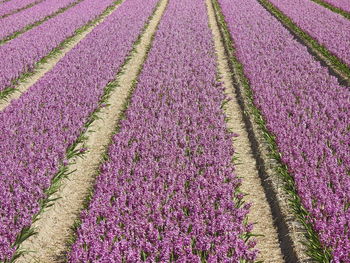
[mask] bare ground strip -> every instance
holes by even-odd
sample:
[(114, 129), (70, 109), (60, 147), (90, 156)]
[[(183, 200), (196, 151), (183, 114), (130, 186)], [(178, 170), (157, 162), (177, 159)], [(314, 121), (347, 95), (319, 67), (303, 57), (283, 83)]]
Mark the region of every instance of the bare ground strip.
[(219, 29), (216, 21), (215, 14), (211, 1), (207, 0), (208, 13), (218, 59), (218, 66), (220, 78), (224, 85), (226, 95), (231, 99), (225, 106), (224, 111), (229, 120), (227, 124), (229, 129), (240, 135), (233, 142), (238, 159), (238, 164), (236, 164), (236, 174), (242, 178), (242, 184), (240, 188), (246, 194), (245, 201), (252, 204), (248, 217), (250, 222), (255, 222), (253, 233), (264, 235), (257, 237), (257, 247), (260, 251), (258, 260), (264, 260), (264, 262), (274, 262), (279, 263), (284, 261), (280, 246), (276, 227), (275, 226), (270, 207), (265, 195), (258, 172), (256, 161), (253, 155), (251, 146), (243, 119), (240, 107), (237, 100), (233, 85), (231, 73), (229, 69), (227, 60)]

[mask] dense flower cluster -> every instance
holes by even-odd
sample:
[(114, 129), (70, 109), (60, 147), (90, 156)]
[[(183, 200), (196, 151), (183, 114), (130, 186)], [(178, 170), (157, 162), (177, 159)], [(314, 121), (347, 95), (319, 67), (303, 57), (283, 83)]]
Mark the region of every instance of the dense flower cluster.
[[(322, 67), (308, 52), (306, 47), (298, 43), (288, 31), (255, 0), (219, 0), (224, 15), (235, 44), (236, 54), (244, 67), (244, 71), (250, 82), (254, 95), (255, 102), (265, 118), (269, 129), (275, 136), (282, 158), (295, 180), (298, 192), (303, 204), (310, 213), (309, 220), (319, 235), (321, 242), (327, 247), (331, 248), (334, 262), (350, 262), (350, 233), (348, 229), (350, 221), (350, 157), (349, 153), (350, 131), (350, 89), (339, 85), (336, 78), (329, 74), (327, 68)], [(321, 14), (318, 19), (322, 18)]]
[(12, 101), (10, 105), (0, 114), (0, 213), (0, 260), (9, 259), (15, 252), (11, 245), (22, 228), (31, 225), (32, 216), (39, 211), (39, 199), (44, 198), (44, 190), (48, 188), (54, 174), (58, 172), (60, 163), (65, 163), (65, 153), (67, 149), (77, 138), (80, 133), (84, 131), (84, 125), (90, 115), (96, 108), (107, 83), (113, 79), (130, 52), (141, 31), (156, 4), (156, 0), (127, 0), (102, 23), (97, 26), (93, 31), (59, 61), (57, 65), (17, 100)]
[(350, 12), (350, 1), (346, 0), (323, 0), (323, 1), (336, 7), (345, 11)]
[(69, 256), (69, 262), (237, 262), (241, 259), (251, 260), (255, 259), (254, 242), (245, 243), (242, 236), (251, 230), (251, 225), (244, 225), (244, 219), (248, 212), (249, 205), (238, 206), (243, 195), (235, 193), (241, 182), (234, 173), (232, 158), (234, 151), (232, 145), (232, 135), (226, 130), (225, 117), (221, 109), (221, 104), (225, 98), (221, 84), (216, 81), (216, 61), (211, 32), (208, 26), (205, 1), (201, 0), (170, 0), (157, 32), (155, 38), (124, 119), (120, 123), (120, 130), (113, 138), (113, 142), (109, 149), (109, 160), (103, 164), (95, 185), (93, 198), (87, 210), (82, 213), (82, 222), (77, 234), (77, 239)]
[(272, 3), (286, 15), (291, 18), (295, 24), (325, 47), (350, 67), (350, 54), (349, 50), (350, 46), (350, 21), (342, 16), (329, 10), (322, 6), (310, 0), (268, 0)]
[(36, 63), (56, 47), (69, 36), (72, 36), (77, 29), (95, 18), (105, 10), (110, 5), (115, 1), (113, 0), (86, 0), (82, 2), (59, 15), (38, 26), (0, 47), (0, 55), (2, 62), (0, 65), (0, 91), (11, 85), (11, 81), (19, 77), (24, 73), (33, 69)]
[(14, 14), (5, 18), (0, 19), (0, 40), (5, 38), (11, 35), (20, 30), (26, 26), (36, 22), (52, 14), (58, 10), (58, 9), (63, 8), (74, 2), (79, 0), (47, 0), (30, 8)]
[(6, 2), (0, 5), (0, 17), (4, 15), (8, 14), (18, 9), (23, 8), (38, 1), (39, 0), (12, 0), (14, 1)]

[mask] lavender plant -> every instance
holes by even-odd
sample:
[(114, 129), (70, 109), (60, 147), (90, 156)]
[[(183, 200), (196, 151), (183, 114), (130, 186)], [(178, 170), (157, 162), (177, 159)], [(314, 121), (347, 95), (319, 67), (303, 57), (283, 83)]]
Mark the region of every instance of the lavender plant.
[(0, 261), (9, 261), (15, 254), (19, 244), (27, 235), (33, 233), (28, 230), (33, 220), (42, 207), (50, 201), (47, 197), (48, 189), (52, 190), (50, 184), (56, 184), (67, 164), (67, 158), (85, 151), (73, 148), (88, 124), (94, 121), (90, 117), (93, 112), (98, 109), (100, 100), (104, 95), (104, 88), (112, 80), (123, 64), (142, 30), (144, 25), (156, 4), (156, 0), (128, 0), (102, 23), (97, 26), (93, 31), (59, 61), (56, 66), (35, 84), (17, 100), (12, 101), (10, 105), (0, 114), (0, 172), (1, 176), (0, 187)]
[(330, 251), (333, 262), (349, 262), (350, 248), (350, 235), (348, 231), (348, 225), (350, 218), (349, 208), (350, 188), (350, 158), (349, 154), (350, 130), (350, 92), (348, 87), (340, 86), (335, 77), (329, 74), (327, 68), (323, 67), (307, 52), (307, 48), (296, 41), (288, 31), (257, 2), (253, 0), (233, 2), (228, 0), (219, 0), (220, 6), (235, 45), (235, 54), (242, 64), (244, 72), (249, 81), (255, 104), (263, 117), (259, 122), (270, 131), (269, 139), (277, 144), (278, 157), (287, 167), (290, 174), (293, 178), (298, 195), (292, 198), (300, 200), (302, 205), (295, 211), (302, 211), (306, 224), (311, 224), (312, 228), (308, 234), (311, 238), (314, 230), (317, 235), (313, 241), (319, 240), (321, 247), (317, 247), (317, 242), (311, 244), (312, 256), (319, 261), (329, 262), (328, 252)]
[(235, 175), (232, 160), (233, 153), (232, 136), (227, 130), (221, 106), (225, 99), (223, 87), (216, 80), (216, 58), (204, 0), (170, 0), (158, 28), (150, 51), (139, 78), (119, 130), (113, 138), (108, 154), (108, 161), (103, 164), (95, 185), (92, 199), (87, 209), (82, 213), (76, 239), (68, 258), (70, 262), (247, 262), (256, 259), (255, 241), (247, 241), (251, 233), (252, 225), (244, 223), (250, 206), (244, 203), (238, 189), (241, 180)]

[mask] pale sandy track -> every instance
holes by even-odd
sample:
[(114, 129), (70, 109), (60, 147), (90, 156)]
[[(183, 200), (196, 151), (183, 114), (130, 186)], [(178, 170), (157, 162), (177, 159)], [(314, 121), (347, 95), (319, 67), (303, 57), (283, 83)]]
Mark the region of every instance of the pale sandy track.
[(240, 189), (244, 192), (248, 194), (245, 198), (246, 202), (253, 203), (249, 215), (249, 222), (257, 222), (254, 226), (254, 233), (265, 235), (262, 237), (257, 237), (258, 244), (257, 247), (260, 251), (258, 260), (264, 260), (264, 262), (274, 262), (278, 263), (285, 262), (283, 258), (279, 243), (277, 231), (274, 225), (270, 207), (266, 198), (261, 182), (256, 165), (256, 161), (252, 153), (252, 149), (243, 119), (240, 107), (238, 103), (232, 81), (232, 79), (220, 33), (215, 17), (215, 13), (211, 1), (207, 0), (208, 13), (209, 17), (209, 21), (213, 34), (218, 60), (218, 67), (221, 80), (225, 87), (225, 92), (231, 100), (226, 105), (224, 111), (229, 120), (227, 124), (232, 131), (239, 134), (233, 143), (236, 152), (239, 159), (236, 165), (236, 174), (242, 178), (242, 184)]
[(36, 67), (33, 73), (22, 81), (20, 81), (18, 85), (16, 85), (17, 90), (10, 95), (6, 100), (0, 100), (0, 111), (4, 110), (10, 104), (12, 100), (17, 99), (42, 77), (54, 67), (58, 62), (61, 59), (75, 46), (91, 32), (96, 26), (104, 21), (120, 4), (118, 4), (111, 9), (100, 17), (95, 20), (96, 22), (94, 22), (83, 31), (74, 36), (70, 38), (68, 43), (63, 46), (65, 47), (60, 48), (57, 53), (53, 56), (48, 55), (49, 58), (43, 63), (39, 63)]
[(78, 170), (70, 175), (68, 179), (63, 180), (61, 188), (54, 197), (58, 196), (63, 197), (56, 201), (53, 206), (43, 213), (35, 224), (38, 234), (25, 241), (21, 247), (23, 249), (34, 252), (21, 257), (18, 261), (23, 263), (36, 262), (44, 263), (61, 262), (60, 256), (67, 250), (66, 242), (72, 235), (70, 228), (78, 217), (83, 206), (83, 202), (93, 184), (99, 165), (102, 160), (102, 154), (104, 153), (116, 127), (118, 119), (123, 109), (123, 105), (131, 91), (134, 80), (136, 80), (139, 70), (146, 57), (148, 47), (167, 4), (167, 0), (161, 0), (160, 4), (148, 26), (144, 33), (131, 58), (123, 69), (124, 74), (119, 75), (117, 78), (118, 87), (113, 91), (107, 103), (111, 105), (106, 107), (97, 115), (102, 118), (94, 122), (87, 131), (88, 138), (85, 144), (89, 150), (83, 158), (76, 159), (76, 163), (70, 166), (70, 170)]

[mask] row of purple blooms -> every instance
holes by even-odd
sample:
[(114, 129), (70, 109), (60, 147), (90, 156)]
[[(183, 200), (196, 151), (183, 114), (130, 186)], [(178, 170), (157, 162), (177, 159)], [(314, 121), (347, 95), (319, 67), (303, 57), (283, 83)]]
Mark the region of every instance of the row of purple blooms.
[(310, 0), (296, 0), (292, 1), (286, 0), (268, 0), (286, 15), (302, 30), (307, 33), (340, 59), (342, 61), (350, 67), (350, 54), (349, 50), (350, 44), (350, 20)]
[(14, 12), (19, 9), (27, 7), (27, 6), (35, 4), (39, 0), (15, 0), (7, 2), (0, 4), (0, 17), (10, 14)]
[(347, 12), (350, 12), (350, 2), (347, 0), (322, 0), (325, 2), (334, 6)]

